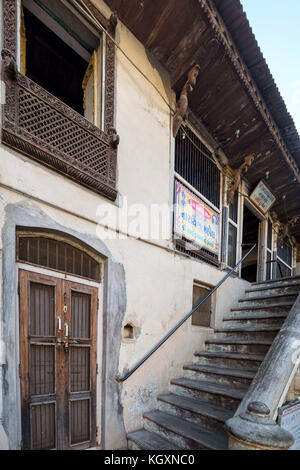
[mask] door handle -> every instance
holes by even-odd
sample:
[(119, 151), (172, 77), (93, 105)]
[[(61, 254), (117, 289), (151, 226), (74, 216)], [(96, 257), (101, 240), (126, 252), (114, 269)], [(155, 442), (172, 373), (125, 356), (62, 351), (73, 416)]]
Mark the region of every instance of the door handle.
[(69, 351), (69, 327), (67, 323), (65, 323), (65, 330), (64, 345), (64, 349), (67, 354)]

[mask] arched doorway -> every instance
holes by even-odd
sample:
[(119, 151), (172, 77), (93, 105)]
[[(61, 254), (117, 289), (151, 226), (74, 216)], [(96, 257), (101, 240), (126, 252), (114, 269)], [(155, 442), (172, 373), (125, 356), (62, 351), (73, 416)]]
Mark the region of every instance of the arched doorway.
[(80, 449), (90, 447), (96, 444), (96, 385), (97, 363), (97, 328), (99, 297), (99, 288), (101, 281), (101, 262), (84, 247), (52, 234), (19, 232), (17, 236), (17, 260), (19, 268), (20, 347), (20, 368), (22, 415), (22, 440), (24, 449)]

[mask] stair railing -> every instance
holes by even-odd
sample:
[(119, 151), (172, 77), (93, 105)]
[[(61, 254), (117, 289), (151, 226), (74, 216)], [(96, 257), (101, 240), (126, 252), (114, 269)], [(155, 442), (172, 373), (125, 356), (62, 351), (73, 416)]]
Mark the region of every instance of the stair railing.
[(277, 260), (274, 260), (266, 261), (266, 264), (270, 264), (277, 263), (277, 267), (278, 266), (281, 277), (282, 278), (284, 277), (282, 272), (282, 268), (280, 263), (279, 260), (275, 259)]
[(278, 425), (276, 421), (278, 410), (286, 398), (288, 391), (298, 369), (300, 361), (300, 294), (297, 299), (267, 354), (240, 405), (234, 417), (225, 423), (229, 434), (229, 448), (235, 450), (245, 449), (250, 450), (264, 449), (275, 450), (289, 449), (295, 441), (292, 435)]
[[(242, 257), (235, 267), (230, 270), (226, 275), (204, 299), (191, 311), (174, 327), (156, 344), (157, 345), (150, 350), (132, 369), (128, 371), (122, 376), (116, 376), (116, 380), (119, 382), (124, 382), (148, 360), (168, 339), (184, 324), (203, 303), (236, 271), (236, 269), (240, 266), (256, 247), (256, 244), (251, 245), (251, 249), (247, 253), (246, 255)], [(245, 247), (246, 246), (250, 246), (248, 243)]]

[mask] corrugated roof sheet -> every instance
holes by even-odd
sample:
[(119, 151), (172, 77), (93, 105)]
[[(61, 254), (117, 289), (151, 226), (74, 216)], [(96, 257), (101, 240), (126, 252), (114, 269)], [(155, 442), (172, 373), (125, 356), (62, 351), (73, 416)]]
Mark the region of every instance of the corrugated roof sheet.
[(240, 0), (214, 0), (214, 3), (222, 17), (238, 49), (261, 93), (283, 137), (290, 152), (300, 168), (300, 138), (293, 119), (289, 112), (276, 84), (253, 32), (248, 19), (244, 11)]

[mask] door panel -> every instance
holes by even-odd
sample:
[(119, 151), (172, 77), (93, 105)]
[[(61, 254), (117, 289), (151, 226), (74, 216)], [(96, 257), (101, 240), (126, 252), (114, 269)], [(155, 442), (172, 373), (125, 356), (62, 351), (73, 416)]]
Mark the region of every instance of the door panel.
[(92, 313), (97, 310), (97, 290), (93, 288), (74, 283), (69, 283), (64, 286), (66, 294), (67, 310), (68, 314), (66, 318), (69, 325), (69, 361), (68, 388), (67, 393), (68, 397), (69, 443), (70, 447), (83, 445), (87, 441), (95, 442), (96, 436), (95, 429), (96, 431), (96, 385), (95, 381), (96, 375), (96, 350), (94, 346), (96, 343), (96, 316)]
[(54, 402), (52, 403), (36, 405), (31, 406), (31, 420), (32, 448), (33, 450), (46, 449), (54, 449), (56, 446), (56, 403)]
[(20, 368), (22, 403), (22, 420), (23, 446), (27, 449), (62, 449), (87, 447), (95, 443), (96, 435), (96, 338), (98, 289), (26, 271), (20, 271)]

